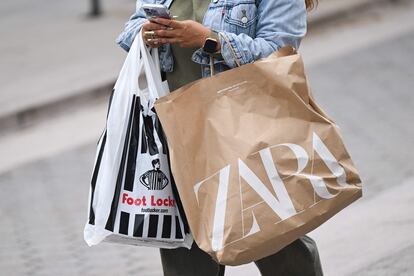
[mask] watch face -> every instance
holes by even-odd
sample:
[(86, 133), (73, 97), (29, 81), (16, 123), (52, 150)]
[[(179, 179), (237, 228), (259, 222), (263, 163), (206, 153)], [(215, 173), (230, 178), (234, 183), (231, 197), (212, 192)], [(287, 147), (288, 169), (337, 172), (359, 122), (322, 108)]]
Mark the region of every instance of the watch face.
[(208, 53), (212, 53), (216, 52), (217, 45), (217, 41), (216, 41), (213, 39), (207, 38), (209, 39), (206, 39), (203, 49), (204, 51)]

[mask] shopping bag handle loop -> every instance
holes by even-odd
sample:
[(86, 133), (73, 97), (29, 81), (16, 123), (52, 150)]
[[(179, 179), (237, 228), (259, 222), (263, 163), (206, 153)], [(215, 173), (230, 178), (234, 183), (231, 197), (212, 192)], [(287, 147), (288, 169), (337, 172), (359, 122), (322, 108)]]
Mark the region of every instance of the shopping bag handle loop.
[(162, 91), (162, 82), (160, 70), (159, 60), (158, 53), (158, 49), (152, 49), (151, 52), (145, 44), (143, 40), (141, 31), (138, 36), (141, 56), (142, 69), (144, 70), (146, 78), (148, 85), (149, 99), (145, 99), (149, 105), (153, 105), (156, 99), (160, 97), (158, 91)]
[[(228, 46), (233, 57), (236, 67), (240, 67), (241, 65), (241, 63), (238, 57), (237, 56), (235, 51), (231, 43), (228, 38), (224, 33), (220, 32), (218, 32), (219, 36), (221, 36), (224, 40)], [(210, 55), (210, 74), (211, 76), (215, 75), (214, 64), (214, 59), (213, 55)]]

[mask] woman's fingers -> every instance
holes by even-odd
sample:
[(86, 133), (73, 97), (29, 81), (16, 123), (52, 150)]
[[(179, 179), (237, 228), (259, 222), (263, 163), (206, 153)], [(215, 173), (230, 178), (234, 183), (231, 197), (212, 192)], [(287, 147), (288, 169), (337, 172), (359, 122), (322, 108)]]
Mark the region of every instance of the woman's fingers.
[[(164, 25), (154, 21), (159, 19), (153, 19), (145, 23), (142, 28), (142, 34), (144, 41), (149, 47), (156, 48), (160, 47), (162, 44), (171, 43), (178, 43), (179, 40), (176, 38), (176, 34), (172, 28), (167, 26), (165, 20), (161, 20)], [(175, 23), (170, 25), (176, 25)], [(163, 42), (167, 40), (169, 42)], [(169, 38), (168, 39), (163, 38)]]
[(167, 27), (154, 22), (148, 21), (142, 25), (142, 34), (144, 41), (149, 47), (156, 48), (160, 47), (162, 45), (157, 36), (155, 32), (155, 31), (168, 29), (167, 28)]
[(148, 41), (149, 38), (153, 41), (158, 41), (158, 43), (163, 43), (161, 39), (157, 40), (155, 39), (162, 38), (173, 38), (177, 36), (177, 31), (174, 29), (181, 29), (181, 23), (177, 21), (160, 18), (154, 18), (149, 21), (145, 23), (142, 28), (144, 40)]
[(177, 37), (178, 33), (176, 30), (156, 30), (158, 31), (154, 31), (154, 32), (157, 37), (170, 38)]
[(157, 48), (161, 46), (163, 44), (158, 40), (160, 39), (148, 39), (146, 43), (146, 44), (152, 48)]
[(156, 24), (157, 29), (153, 28), (150, 29), (151, 25), (148, 24), (145, 29), (145, 38), (149, 45), (155, 46), (161, 44), (178, 44), (182, 47), (202, 47), (207, 36), (210, 30), (201, 24), (191, 20), (181, 21), (170, 20), (161, 18), (155, 18), (151, 19), (151, 23)]
[(182, 39), (176, 38), (160, 38), (158, 39), (160, 43), (165, 44), (178, 44), (182, 43)]
[(153, 18), (155, 19), (151, 19), (151, 21), (165, 26), (171, 28), (175, 29), (179, 29), (182, 28), (182, 23), (180, 21), (172, 20), (161, 18)]
[(145, 23), (144, 22), (143, 29), (144, 30), (146, 31), (151, 30), (160, 30), (167, 29), (167, 27), (150, 21), (149, 21)]

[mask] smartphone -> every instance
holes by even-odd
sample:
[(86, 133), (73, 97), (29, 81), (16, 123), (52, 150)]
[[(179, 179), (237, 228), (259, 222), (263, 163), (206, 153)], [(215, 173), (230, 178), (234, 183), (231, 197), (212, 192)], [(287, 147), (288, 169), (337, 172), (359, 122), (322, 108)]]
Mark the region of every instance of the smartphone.
[(142, 7), (148, 19), (159, 17), (167, 19), (172, 19), (172, 17), (168, 8), (165, 6), (161, 4), (144, 4)]

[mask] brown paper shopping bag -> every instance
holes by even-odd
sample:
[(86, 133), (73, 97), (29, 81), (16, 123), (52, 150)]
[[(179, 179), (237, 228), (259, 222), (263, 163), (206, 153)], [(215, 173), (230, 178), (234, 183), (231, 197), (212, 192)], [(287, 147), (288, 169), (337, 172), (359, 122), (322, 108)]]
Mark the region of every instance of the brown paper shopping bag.
[(193, 236), (200, 247), (222, 264), (237, 265), (249, 262), (271, 255), (301, 236), (314, 229), (351, 203), (362, 196), (361, 182), (357, 172), (343, 144), (337, 125), (324, 114), (313, 101), (305, 75), (302, 59), (292, 48), (285, 48), (265, 59), (190, 84), (159, 100), (155, 106), (168, 140), (172, 169)]

